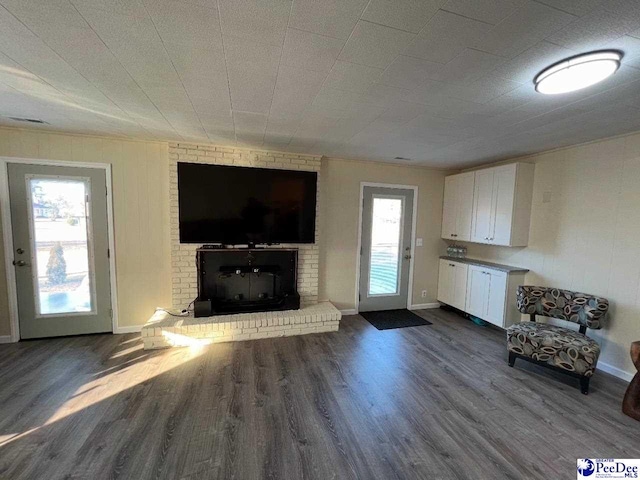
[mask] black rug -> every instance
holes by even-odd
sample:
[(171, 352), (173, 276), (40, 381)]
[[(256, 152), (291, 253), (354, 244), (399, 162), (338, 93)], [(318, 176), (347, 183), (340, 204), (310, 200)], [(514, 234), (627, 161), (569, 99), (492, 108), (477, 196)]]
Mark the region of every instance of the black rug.
[(396, 310), (375, 311), (365, 312), (361, 312), (360, 315), (366, 319), (370, 323), (379, 330), (383, 330), (418, 326), (431, 325), (432, 323), (406, 309), (398, 309)]

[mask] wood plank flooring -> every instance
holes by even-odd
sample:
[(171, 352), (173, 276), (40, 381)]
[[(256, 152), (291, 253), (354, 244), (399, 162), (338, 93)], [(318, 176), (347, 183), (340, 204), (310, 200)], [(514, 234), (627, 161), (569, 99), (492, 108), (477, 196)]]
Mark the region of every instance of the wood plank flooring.
[(441, 310), (418, 311), (434, 325), (379, 331), (359, 316), (344, 317), (339, 332), (160, 351), (144, 351), (138, 335), (106, 335), (32, 341), (0, 346), (0, 478), (9, 479), (355, 479), (575, 479), (577, 457), (640, 458), (640, 424), (620, 413), (625, 383), (599, 371), (591, 382), (591, 394), (583, 397), (575, 381), (518, 360), (514, 369), (507, 366), (505, 334), (497, 329), (479, 327), (453, 313)]

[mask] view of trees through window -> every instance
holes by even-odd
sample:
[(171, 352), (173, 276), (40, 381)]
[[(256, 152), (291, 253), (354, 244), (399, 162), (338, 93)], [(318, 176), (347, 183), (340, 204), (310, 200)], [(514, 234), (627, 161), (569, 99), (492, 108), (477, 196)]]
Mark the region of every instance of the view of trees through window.
[(36, 264), (39, 310), (41, 314), (52, 314), (91, 311), (90, 278), (86, 201), (87, 185), (83, 180), (36, 178), (30, 180), (33, 228), (36, 252)]

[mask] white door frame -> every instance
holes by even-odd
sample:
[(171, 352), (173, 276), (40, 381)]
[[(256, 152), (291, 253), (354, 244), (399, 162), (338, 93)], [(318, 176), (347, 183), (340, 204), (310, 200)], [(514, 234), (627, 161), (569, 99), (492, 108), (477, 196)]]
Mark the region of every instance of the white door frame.
[(20, 339), (16, 281), (15, 270), (12, 263), (14, 252), (13, 238), (8, 179), (8, 164), (27, 164), (58, 167), (71, 167), (101, 169), (105, 171), (107, 200), (107, 229), (108, 233), (111, 297), (112, 323), (112, 332), (116, 334), (118, 327), (117, 291), (115, 256), (115, 246), (113, 216), (112, 187), (112, 181), (111, 164), (37, 159), (10, 157), (0, 157), (0, 198), (4, 247), (5, 271), (7, 286), (9, 312), (11, 332), (10, 337), (10, 342), (18, 342)]
[(412, 306), (412, 295), (414, 264), (415, 240), (417, 217), (418, 193), (418, 186), (367, 182), (360, 182), (359, 208), (358, 231), (356, 257), (356, 271), (355, 294), (355, 314), (359, 313), (360, 270), (362, 241), (362, 221), (363, 213), (364, 187), (377, 187), (382, 188), (411, 190), (414, 192), (412, 221), (411, 230), (411, 243), (408, 287), (407, 300), (407, 310)]

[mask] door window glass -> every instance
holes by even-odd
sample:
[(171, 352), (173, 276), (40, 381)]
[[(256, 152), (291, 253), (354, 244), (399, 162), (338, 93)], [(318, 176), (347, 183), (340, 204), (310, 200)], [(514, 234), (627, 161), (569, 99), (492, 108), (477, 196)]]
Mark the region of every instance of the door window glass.
[(396, 294), (398, 293), (400, 266), (403, 200), (399, 198), (373, 197), (372, 217), (371, 250), (368, 293), (370, 296)]
[(88, 178), (44, 177), (27, 176), (27, 187), (30, 203), (30, 229), (32, 253), (36, 312), (38, 316), (94, 312), (92, 238), (89, 203), (90, 182)]

